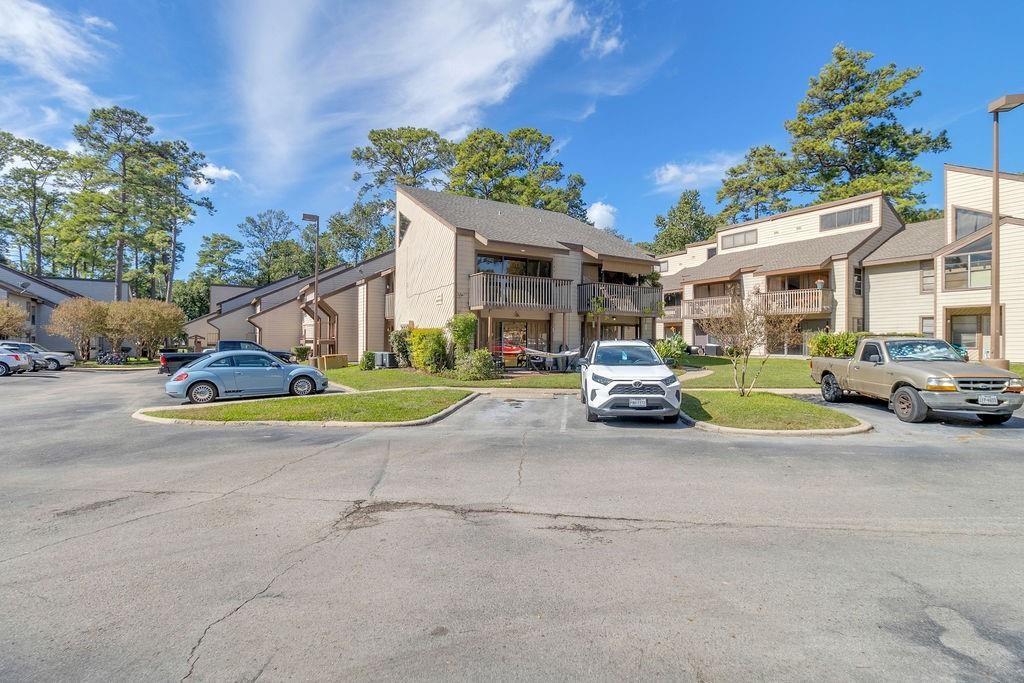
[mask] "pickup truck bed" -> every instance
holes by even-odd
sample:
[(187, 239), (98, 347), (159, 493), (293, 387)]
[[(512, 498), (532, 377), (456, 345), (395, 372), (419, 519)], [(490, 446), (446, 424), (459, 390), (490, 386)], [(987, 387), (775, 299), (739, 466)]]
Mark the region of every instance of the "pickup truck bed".
[(935, 410), (973, 413), (985, 423), (995, 424), (1005, 422), (1024, 404), (1022, 379), (1012, 372), (966, 361), (944, 340), (907, 337), (868, 337), (859, 341), (855, 354), (850, 358), (811, 357), (811, 378), (821, 385), (821, 395), (828, 402), (841, 401), (846, 394), (855, 393), (887, 401), (899, 419), (909, 422), (922, 422)]
[(245, 340), (225, 340), (218, 343), (217, 347), (206, 349), (202, 352), (161, 352), (159, 374), (171, 374), (180, 367), (201, 357), (205, 354), (220, 351), (259, 351), (269, 353), (279, 358), (284, 362), (288, 363), (292, 361), (293, 353), (286, 351), (274, 351), (266, 349), (257, 343)]

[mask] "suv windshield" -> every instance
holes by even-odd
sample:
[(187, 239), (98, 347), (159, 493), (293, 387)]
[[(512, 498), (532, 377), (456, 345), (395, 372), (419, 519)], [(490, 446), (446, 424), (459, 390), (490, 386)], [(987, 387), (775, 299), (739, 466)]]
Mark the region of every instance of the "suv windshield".
[(905, 341), (892, 341), (886, 342), (886, 348), (891, 359), (901, 361), (956, 361), (963, 362), (963, 357), (945, 341), (935, 340), (907, 340)]
[(595, 365), (612, 366), (644, 366), (659, 365), (664, 364), (651, 347), (644, 345), (620, 346), (598, 347), (594, 361)]

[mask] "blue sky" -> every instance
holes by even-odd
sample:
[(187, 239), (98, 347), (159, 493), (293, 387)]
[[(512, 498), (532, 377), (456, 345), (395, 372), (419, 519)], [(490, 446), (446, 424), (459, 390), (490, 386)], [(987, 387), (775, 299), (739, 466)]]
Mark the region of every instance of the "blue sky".
[[(783, 124), (836, 43), (876, 53), (876, 61), (925, 68), (916, 85), (924, 94), (902, 117), (907, 126), (947, 130), (954, 148), (945, 155), (920, 160), (935, 176), (925, 187), (930, 204), (941, 205), (941, 164), (947, 162), (988, 167), (991, 157), (991, 125), (984, 104), (1002, 93), (1024, 91), (1018, 28), (1024, 24), (1024, 3), (903, 2), (721, 3), (511, 0), (332, 2), (313, 0), (218, 2), (3, 0), (0, 4), (0, 128), (67, 147), (72, 123), (83, 120), (92, 106), (116, 103), (149, 115), (162, 137), (181, 137), (206, 154), (218, 183), (209, 191), (218, 212), (201, 218), (187, 231), (185, 272), (191, 270), (202, 233), (233, 232), (244, 216), (269, 208), (326, 215), (347, 208), (355, 195), (349, 153), (373, 126), (424, 125), (457, 137), (475, 126), (536, 126), (555, 137), (566, 169), (586, 177), (585, 198), (599, 222), (609, 222), (636, 241), (651, 238), (655, 214), (666, 211), (683, 188), (697, 188), (711, 205), (723, 170), (754, 144), (788, 145)], [(1005, 169), (1024, 170), (1024, 111), (1005, 115), (1002, 150)]]

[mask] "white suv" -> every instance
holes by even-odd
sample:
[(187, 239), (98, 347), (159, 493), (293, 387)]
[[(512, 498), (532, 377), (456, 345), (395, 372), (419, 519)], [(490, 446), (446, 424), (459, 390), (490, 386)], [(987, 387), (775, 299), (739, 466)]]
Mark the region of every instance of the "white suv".
[(593, 343), (585, 356), (581, 358), (581, 402), (587, 407), (587, 421), (596, 422), (602, 417), (625, 416), (645, 416), (660, 417), (668, 423), (678, 421), (680, 401), (680, 384), (670, 367), (675, 362), (663, 360), (649, 343), (634, 340), (629, 341), (599, 341)]

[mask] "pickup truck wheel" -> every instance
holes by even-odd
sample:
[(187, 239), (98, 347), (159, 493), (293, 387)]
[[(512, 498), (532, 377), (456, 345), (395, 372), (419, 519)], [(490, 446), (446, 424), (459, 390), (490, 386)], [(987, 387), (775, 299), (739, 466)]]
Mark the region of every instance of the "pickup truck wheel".
[(983, 424), (990, 425), (1002, 424), (1008, 421), (1013, 417), (1012, 414), (993, 414), (984, 413), (976, 415)]
[(928, 417), (929, 411), (927, 406), (921, 398), (918, 392), (914, 388), (905, 386), (898, 389), (894, 394), (891, 401), (893, 409), (897, 417), (902, 421), (912, 423), (917, 423), (922, 422)]
[(821, 381), (821, 396), (827, 402), (833, 403), (841, 401), (843, 397), (843, 391), (834, 375), (830, 374), (826, 374)]

